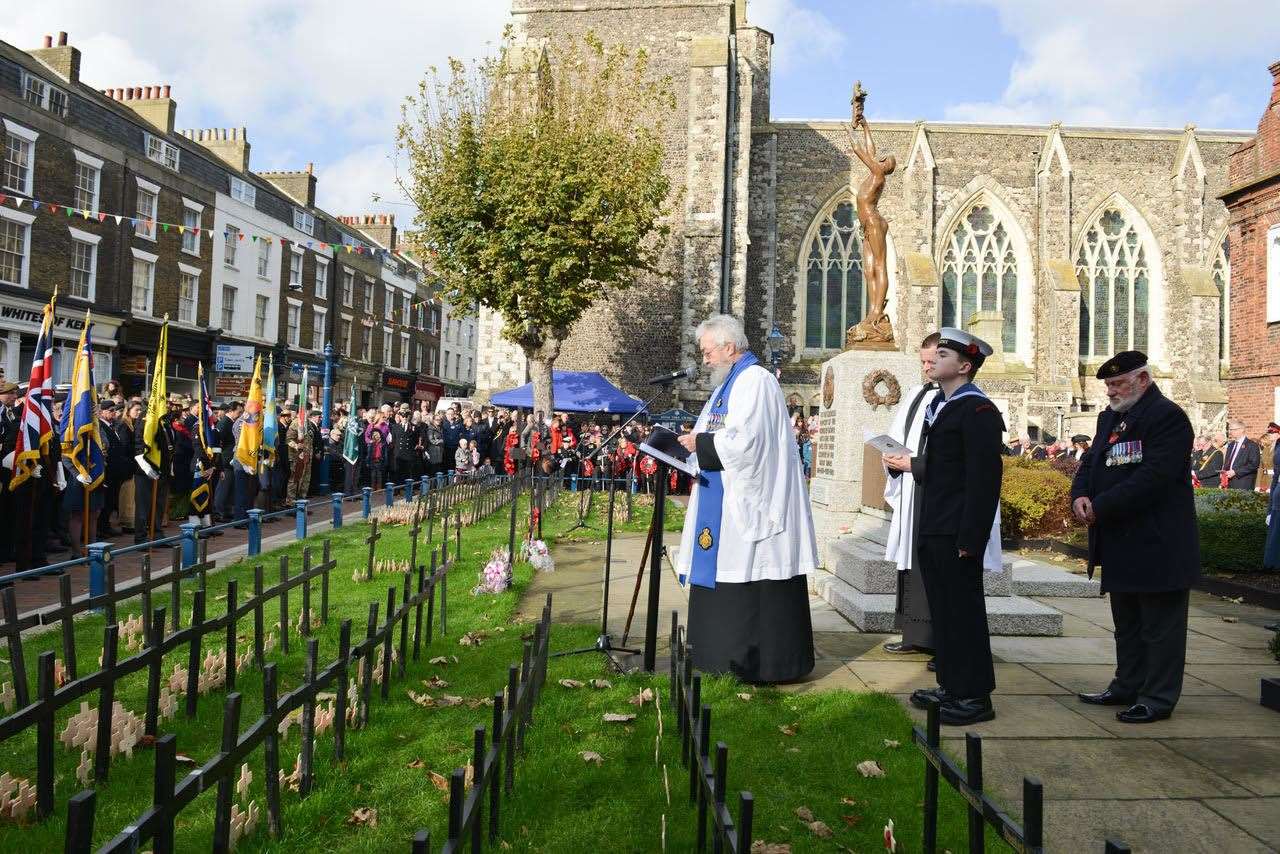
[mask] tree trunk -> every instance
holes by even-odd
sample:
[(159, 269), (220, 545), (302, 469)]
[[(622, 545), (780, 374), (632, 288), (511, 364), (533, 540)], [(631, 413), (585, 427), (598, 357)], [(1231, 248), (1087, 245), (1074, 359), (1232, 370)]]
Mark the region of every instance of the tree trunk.
[(529, 363), (529, 372), (533, 387), (533, 404), (534, 412), (542, 411), (549, 420), (554, 410), (553, 371), (554, 363), (559, 354), (561, 342), (558, 338), (547, 338), (538, 346), (523, 345), (523, 351)]

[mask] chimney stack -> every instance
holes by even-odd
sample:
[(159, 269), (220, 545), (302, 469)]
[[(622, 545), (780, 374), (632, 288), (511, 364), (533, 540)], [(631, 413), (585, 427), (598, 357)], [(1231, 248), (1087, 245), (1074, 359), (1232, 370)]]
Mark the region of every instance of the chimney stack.
[(236, 170), (246, 173), (249, 169), (250, 149), (246, 128), (231, 128), (187, 129), (180, 132), (186, 138), (198, 143)]
[(68, 45), (68, 36), (64, 30), (57, 34), (56, 47), (52, 35), (46, 34), (43, 39), (43, 46), (29, 51), (30, 55), (48, 67), (61, 78), (69, 83), (79, 82), (81, 55), (79, 50)]
[(306, 169), (301, 171), (279, 171), (261, 172), (257, 174), (271, 183), (298, 203), (307, 207), (314, 207), (315, 203), (316, 178), (313, 164), (309, 163)]
[(130, 108), (148, 123), (166, 134), (173, 134), (177, 102), (171, 98), (171, 86), (167, 84), (149, 86), (137, 86), (103, 90), (108, 98), (115, 92), (115, 99), (120, 101)]
[(353, 227), (366, 236), (372, 242), (391, 251), (395, 251), (397, 247), (397, 233), (394, 214), (363, 214), (359, 215), (339, 217), (339, 220)]

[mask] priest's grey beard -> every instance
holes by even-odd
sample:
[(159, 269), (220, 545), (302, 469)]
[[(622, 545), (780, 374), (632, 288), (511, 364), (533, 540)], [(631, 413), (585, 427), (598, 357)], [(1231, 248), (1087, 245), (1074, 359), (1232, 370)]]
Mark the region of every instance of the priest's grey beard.
[(718, 387), (726, 378), (731, 370), (732, 366), (711, 368), (710, 375), (711, 383), (713, 387)]
[(1115, 401), (1110, 401), (1110, 407), (1114, 412), (1123, 413), (1129, 411), (1143, 395), (1145, 388), (1134, 392), (1133, 394)]

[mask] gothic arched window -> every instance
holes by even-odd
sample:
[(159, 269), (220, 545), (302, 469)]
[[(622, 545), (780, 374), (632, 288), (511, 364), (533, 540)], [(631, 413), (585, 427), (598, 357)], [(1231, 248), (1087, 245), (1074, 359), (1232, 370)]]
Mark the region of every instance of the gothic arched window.
[(1005, 352), (1015, 352), (1017, 341), (1017, 300), (1019, 264), (1009, 229), (993, 212), (988, 204), (979, 201), (955, 225), (942, 258), (942, 325), (963, 329), (974, 312), (1000, 310), (1003, 314), (1002, 347)]
[(1109, 205), (1085, 231), (1076, 255), (1075, 268), (1081, 291), (1080, 308), (1079, 352), (1082, 357), (1108, 357), (1114, 353), (1130, 349), (1147, 351), (1149, 344), (1149, 311), (1151, 276), (1147, 246), (1133, 217), (1119, 205)]
[(863, 279), (861, 234), (852, 203), (847, 201), (838, 204), (823, 218), (813, 234), (804, 266), (805, 284), (805, 348), (836, 349), (843, 347), (845, 331), (863, 318), (867, 308), (867, 297)]
[(1228, 238), (1224, 237), (1215, 257), (1211, 272), (1213, 280), (1219, 292), (1219, 326), (1218, 349), (1220, 362), (1226, 362), (1229, 358), (1229, 318), (1230, 306), (1229, 297), (1230, 281), (1229, 248)]

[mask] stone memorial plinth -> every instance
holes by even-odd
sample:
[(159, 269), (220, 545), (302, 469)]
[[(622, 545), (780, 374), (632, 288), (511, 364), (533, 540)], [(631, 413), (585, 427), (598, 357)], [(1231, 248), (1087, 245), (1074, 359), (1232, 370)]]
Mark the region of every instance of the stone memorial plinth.
[(865, 454), (864, 430), (869, 429), (877, 433), (887, 432), (898, 407), (910, 403), (904, 397), (908, 389), (922, 381), (918, 355), (897, 350), (855, 349), (843, 352), (823, 364), (820, 373), (822, 404), (819, 416), (820, 426), (809, 493), (817, 538), (820, 562), (830, 567), (828, 544), (852, 524), (863, 505), (863, 478), (864, 460), (877, 460), (878, 453)]

